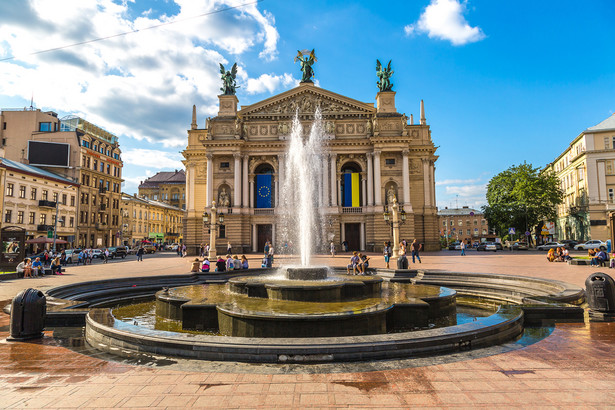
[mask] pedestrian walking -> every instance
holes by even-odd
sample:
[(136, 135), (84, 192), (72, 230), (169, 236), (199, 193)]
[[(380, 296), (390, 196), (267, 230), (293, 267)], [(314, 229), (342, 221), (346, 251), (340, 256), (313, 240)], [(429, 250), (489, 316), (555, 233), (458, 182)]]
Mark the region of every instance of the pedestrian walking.
[(105, 248), (104, 252), (103, 253), (103, 261), (104, 263), (108, 263), (109, 256), (109, 252), (108, 248)]
[(144, 248), (141, 245), (137, 251), (137, 261), (143, 261)]
[(335, 257), (336, 253), (335, 245), (333, 241), (331, 241), (330, 244), (330, 252), (332, 257)]
[(386, 264), (386, 268), (389, 269), (390, 266), (389, 266), (391, 255), (392, 257), (392, 251), (391, 247), (390, 242), (384, 242), (384, 249), (383, 249), (385, 264)]
[(232, 247), (230, 242), (228, 242), (227, 245), (227, 255), (233, 254), (232, 253)]
[(415, 256), (417, 260), (418, 258), (418, 262), (421, 263), (421, 259), (420, 258), (419, 253), (422, 249), (422, 244), (418, 243), (416, 239), (414, 239), (411, 245), (412, 262), (415, 263)]
[(461, 256), (465, 256), (466, 255), (465, 253), (466, 245), (464, 240), (462, 240), (460, 244), (461, 252)]

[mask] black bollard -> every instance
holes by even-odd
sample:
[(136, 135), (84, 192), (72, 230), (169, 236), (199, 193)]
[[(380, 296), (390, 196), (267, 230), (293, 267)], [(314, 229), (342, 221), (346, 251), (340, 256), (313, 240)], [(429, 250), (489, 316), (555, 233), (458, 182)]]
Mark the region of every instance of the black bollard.
[(591, 321), (615, 321), (615, 281), (608, 275), (604, 273), (598, 272), (591, 275), (587, 278), (585, 283), (586, 287), (586, 296), (589, 307), (589, 316)]
[(17, 341), (43, 337), (43, 330), (45, 325), (46, 309), (46, 298), (42, 291), (30, 288), (22, 291), (12, 300), (11, 308), (10, 331), (10, 336), (7, 340), (13, 340)]

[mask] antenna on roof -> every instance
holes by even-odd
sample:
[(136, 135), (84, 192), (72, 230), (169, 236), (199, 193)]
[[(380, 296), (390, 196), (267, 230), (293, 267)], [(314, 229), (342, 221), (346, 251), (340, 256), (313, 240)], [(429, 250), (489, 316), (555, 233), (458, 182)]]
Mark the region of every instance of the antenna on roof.
[(33, 93), (32, 91), (31, 99), (30, 110), (32, 111), (34, 110), (33, 101)]

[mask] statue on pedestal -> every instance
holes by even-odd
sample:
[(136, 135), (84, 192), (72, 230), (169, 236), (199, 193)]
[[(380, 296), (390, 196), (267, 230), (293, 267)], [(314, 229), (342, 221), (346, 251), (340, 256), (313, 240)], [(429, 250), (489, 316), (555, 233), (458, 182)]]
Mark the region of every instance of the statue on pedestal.
[(237, 86), (236, 85), (237, 63), (234, 63), (230, 71), (226, 71), (223, 65), (219, 63), (220, 67), (220, 73), (222, 74), (221, 78), (224, 85), (220, 88), (224, 95), (235, 95)]
[(305, 82), (312, 83), (312, 77), (314, 77), (314, 72), (312, 66), (317, 60), (315, 56), (315, 51), (314, 49), (310, 52), (307, 50), (298, 51), (298, 55), (295, 57), (294, 61), (301, 61), (301, 70), (303, 74), (301, 82)]
[(219, 194), (218, 203), (220, 207), (229, 207), (230, 205), (230, 197), (228, 193), (226, 192), (226, 188), (222, 188), (220, 193)]
[(387, 66), (388, 67), (384, 68), (379, 60), (377, 60), (377, 64), (376, 69), (379, 80), (377, 83), (380, 92), (392, 91), (393, 84), (390, 82), (390, 78), (394, 72), (391, 68), (391, 64), (392, 60), (389, 61)]
[(396, 202), (396, 194), (394, 189), (392, 185), (391, 185), (387, 191), (387, 202), (390, 206), (391, 205)]

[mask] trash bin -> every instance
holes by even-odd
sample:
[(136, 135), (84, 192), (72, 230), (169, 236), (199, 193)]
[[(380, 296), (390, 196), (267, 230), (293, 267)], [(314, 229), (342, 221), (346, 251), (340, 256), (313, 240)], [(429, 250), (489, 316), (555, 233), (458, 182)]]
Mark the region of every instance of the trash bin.
[(22, 291), (12, 300), (11, 308), (10, 329), (10, 337), (6, 340), (22, 340), (42, 337), (45, 324), (46, 308), (46, 298), (42, 291), (30, 288)]
[(598, 272), (591, 275), (587, 278), (585, 283), (586, 289), (586, 296), (590, 311), (590, 319), (596, 320), (609, 321), (615, 320), (615, 281), (608, 275), (604, 273)]
[(397, 261), (397, 269), (408, 269), (408, 260), (406, 256), (407, 255), (400, 255)]

